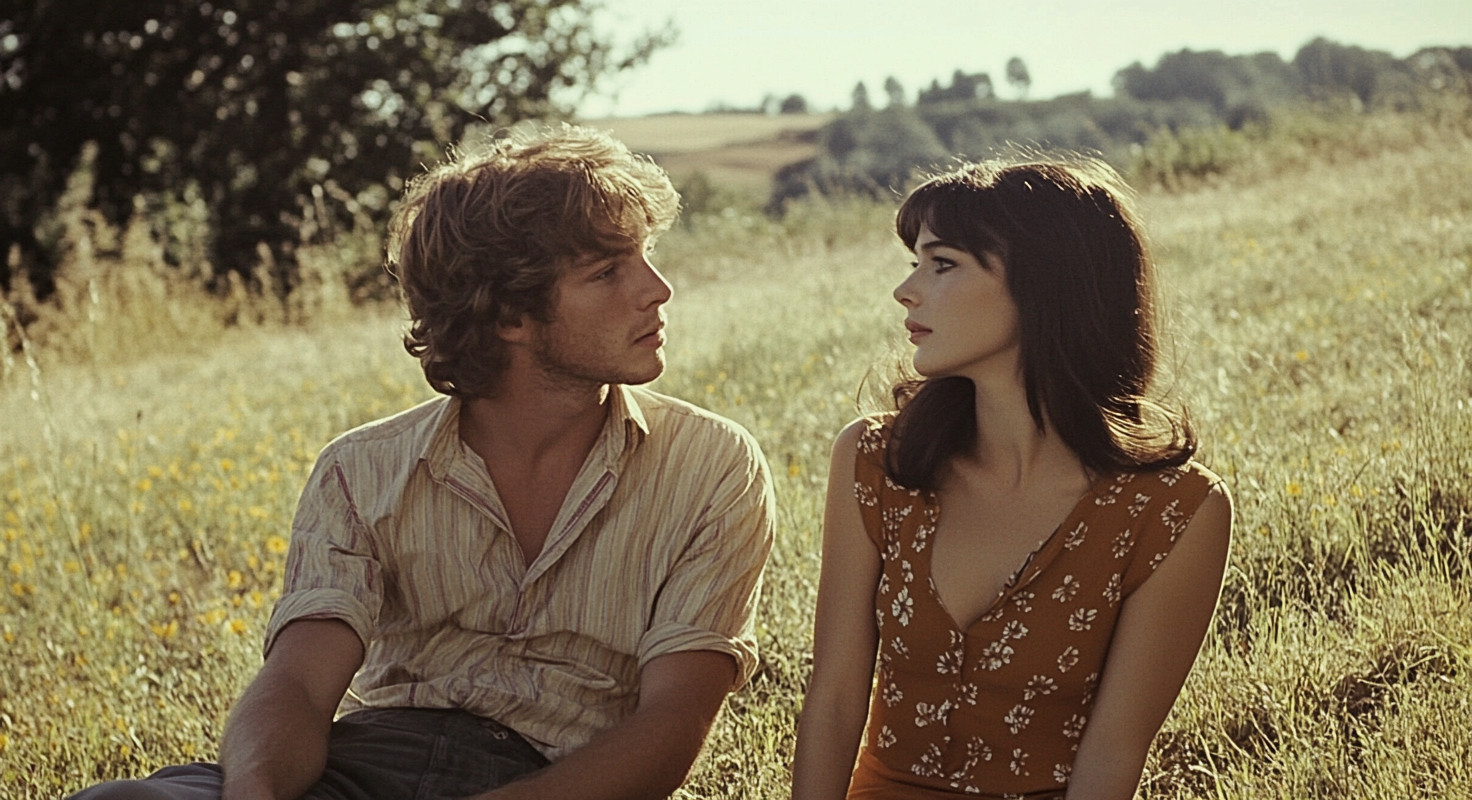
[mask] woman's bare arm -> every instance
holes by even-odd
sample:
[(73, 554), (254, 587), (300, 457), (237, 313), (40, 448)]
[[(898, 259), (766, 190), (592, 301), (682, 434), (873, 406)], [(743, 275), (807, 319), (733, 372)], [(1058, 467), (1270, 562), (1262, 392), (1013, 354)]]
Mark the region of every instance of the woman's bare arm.
[(1229, 551), (1232, 511), (1230, 496), (1220, 484), (1212, 489), (1159, 568), (1125, 601), (1111, 643), (1097, 698), (1077, 753), (1067, 795), (1068, 800), (1128, 800), (1135, 795), (1150, 745), (1173, 705), (1196, 658), (1217, 602)]
[(793, 800), (841, 800), (847, 792), (866, 717), (878, 638), (874, 614), (874, 594), (881, 568), (880, 556), (865, 532), (854, 490), (854, 460), (864, 421), (849, 424), (838, 436), (833, 449), (823, 527), (822, 563), (814, 632), (814, 666), (803, 704), (794, 763)]

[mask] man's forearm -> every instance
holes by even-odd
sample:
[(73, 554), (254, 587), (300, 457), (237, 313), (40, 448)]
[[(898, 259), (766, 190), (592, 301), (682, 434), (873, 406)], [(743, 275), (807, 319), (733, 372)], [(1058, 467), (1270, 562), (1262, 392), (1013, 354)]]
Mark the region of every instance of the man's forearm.
[(694, 651), (665, 655), (650, 661), (641, 672), (639, 706), (629, 718), (594, 737), (588, 744), (527, 777), (480, 796), (477, 800), (636, 800), (667, 797), (683, 783), (736, 676), (736, 664), (728, 654), (710, 651)]
[(312, 709), (305, 694), (288, 685), (280, 686), (258, 680), (247, 690), (230, 714), (222, 740), (220, 761), (224, 774), (223, 800), (291, 800), (300, 796), (321, 777), (325, 767), (331, 719)]
[(531, 775), (481, 796), (478, 800), (550, 800), (573, 797), (589, 800), (636, 800), (642, 798), (665, 798), (679, 788), (698, 754), (706, 733), (706, 725), (694, 723), (686, 714), (653, 714), (638, 715), (610, 730), (602, 732), (586, 745)]

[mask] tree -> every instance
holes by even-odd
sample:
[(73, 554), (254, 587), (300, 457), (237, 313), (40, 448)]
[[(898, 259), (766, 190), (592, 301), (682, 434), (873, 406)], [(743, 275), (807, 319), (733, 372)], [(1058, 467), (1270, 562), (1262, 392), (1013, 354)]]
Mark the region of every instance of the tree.
[(917, 169), (931, 169), (946, 159), (948, 151), (930, 127), (912, 108), (890, 107), (883, 109), (841, 115), (820, 130), (818, 140), (820, 156), (786, 167), (774, 179), (770, 209), (780, 211), (788, 201), (812, 193), (854, 193), (875, 197), (889, 197), (906, 186)]
[(808, 104), (805, 98), (800, 94), (793, 93), (789, 95), (782, 100), (779, 108), (779, 113), (786, 114), (806, 114), (808, 111)]
[(1020, 99), (1026, 99), (1030, 86), (1031, 80), (1029, 71), (1025, 63), (1020, 57), (1014, 56), (1008, 60), (1005, 67), (1007, 80), (1018, 93)]
[(989, 75), (984, 72), (969, 74), (957, 68), (953, 73), (950, 85), (942, 88), (937, 81), (933, 81), (929, 89), (923, 90), (917, 95), (917, 104), (929, 104), (950, 101), (971, 101), (979, 99), (986, 100), (994, 97), (993, 83)]
[(856, 112), (867, 111), (872, 108), (867, 87), (862, 81), (857, 83), (852, 91), (852, 98), (851, 109)]
[(0, 175), (25, 177), (0, 184), (7, 222), (31, 218), (54, 202), (85, 143), (96, 142), (95, 193), (101, 211), (116, 222), (132, 212), (135, 197), (161, 199), (193, 185), (210, 210), (216, 263), (232, 269), (250, 269), (261, 242), (275, 250), (277, 263), (289, 264), (302, 199), (323, 184), (378, 216), (385, 213), (388, 195), (424, 163), (431, 163), (475, 121), (504, 125), (529, 118), (564, 117), (600, 80), (644, 62), (674, 35), (667, 27), (619, 44), (600, 32), (597, 0), (234, 0), (228, 5), (192, 0), (53, 0), (19, 3), (0, 21)]
[(904, 89), (901, 83), (893, 76), (888, 76), (884, 84), (884, 89), (888, 98), (888, 106), (897, 108), (904, 107), (906, 103)]
[(1307, 91), (1315, 95), (1331, 95), (1348, 91), (1365, 107), (1373, 105), (1383, 83), (1393, 83), (1390, 79), (1398, 73), (1408, 71), (1407, 67), (1393, 58), (1389, 53), (1344, 45), (1319, 37), (1306, 44), (1296, 53), (1292, 63), (1300, 74)]

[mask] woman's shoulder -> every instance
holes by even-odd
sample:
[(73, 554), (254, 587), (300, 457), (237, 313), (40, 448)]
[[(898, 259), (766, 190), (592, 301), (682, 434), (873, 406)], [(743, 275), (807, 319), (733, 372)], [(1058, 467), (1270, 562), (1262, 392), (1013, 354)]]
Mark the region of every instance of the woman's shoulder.
[(882, 454), (886, 448), (890, 429), (895, 416), (895, 411), (865, 415), (853, 420), (842, 429), (836, 438), (835, 450), (839, 452), (866, 455)]
[(1172, 537), (1212, 495), (1226, 495), (1225, 483), (1221, 477), (1198, 461), (1193, 459), (1179, 465), (1119, 472), (1095, 489), (1093, 514), (1096, 521), (1105, 522), (1115, 519), (1133, 528), (1138, 521), (1153, 520), (1159, 521)]
[(865, 415), (854, 420), (844, 427), (835, 440), (833, 454), (833, 470), (842, 469), (845, 475), (850, 467), (855, 484), (868, 488), (866, 495), (872, 500), (889, 491), (900, 491), (901, 487), (896, 486), (889, 480), (886, 465), (886, 453), (894, 412)]
[(1141, 490), (1151, 486), (1160, 487), (1161, 493), (1172, 496), (1203, 496), (1216, 486), (1223, 484), (1223, 479), (1208, 467), (1193, 458), (1183, 464), (1121, 473), (1115, 483), (1121, 487)]

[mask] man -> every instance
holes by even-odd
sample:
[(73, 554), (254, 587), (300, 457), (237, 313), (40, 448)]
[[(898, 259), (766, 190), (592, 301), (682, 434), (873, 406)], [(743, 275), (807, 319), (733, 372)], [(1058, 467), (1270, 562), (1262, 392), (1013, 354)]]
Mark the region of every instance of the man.
[(404, 342), (442, 397), (340, 436), (322, 452), (297, 509), (282, 595), (267, 626), (265, 664), (232, 711), (222, 741), (220, 763), (167, 768), (143, 781), (114, 782), (81, 793), (77, 798), (452, 798), (621, 798), (666, 796), (682, 783), (726, 694), (749, 677), (756, 663), (752, 619), (762, 569), (772, 541), (772, 496), (766, 463), (749, 433), (708, 412), (638, 387), (663, 372), (664, 315), (671, 288), (645, 257), (649, 244), (674, 221), (679, 199), (662, 170), (600, 133), (567, 126), (537, 135), (512, 135), (440, 167), (413, 184), (390, 226), (390, 261), (406, 295), (412, 323)]

